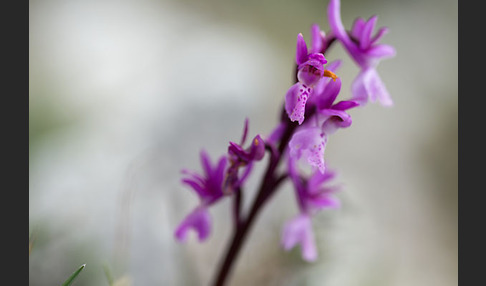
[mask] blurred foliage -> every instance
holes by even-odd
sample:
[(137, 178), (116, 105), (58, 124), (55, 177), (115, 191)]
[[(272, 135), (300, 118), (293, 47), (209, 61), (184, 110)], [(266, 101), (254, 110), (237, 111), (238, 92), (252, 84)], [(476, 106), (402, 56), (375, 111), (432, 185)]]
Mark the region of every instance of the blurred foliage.
[(83, 264), (60, 286), (68, 286), (72, 284), (76, 278), (81, 272), (84, 268), (85, 268), (86, 264)]

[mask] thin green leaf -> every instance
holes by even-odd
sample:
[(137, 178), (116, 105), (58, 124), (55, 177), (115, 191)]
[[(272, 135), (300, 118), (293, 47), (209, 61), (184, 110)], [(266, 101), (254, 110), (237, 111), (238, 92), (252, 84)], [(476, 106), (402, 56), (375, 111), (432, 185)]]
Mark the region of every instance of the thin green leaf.
[(85, 268), (86, 264), (83, 264), (64, 282), (61, 286), (69, 286), (84, 268)]
[(105, 264), (103, 267), (105, 274), (106, 277), (108, 281), (109, 285), (110, 286), (112, 286), (114, 282), (113, 279), (113, 278), (110, 271), (108, 266)]

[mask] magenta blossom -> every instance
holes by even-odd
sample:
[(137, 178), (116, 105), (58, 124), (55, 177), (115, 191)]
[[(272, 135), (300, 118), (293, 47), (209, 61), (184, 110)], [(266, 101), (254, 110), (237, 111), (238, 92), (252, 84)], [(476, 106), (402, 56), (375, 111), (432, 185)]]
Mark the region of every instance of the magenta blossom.
[(296, 161), (289, 156), (288, 167), (289, 175), (295, 188), (299, 209), (299, 214), (295, 217), (286, 223), (283, 229), (281, 242), (285, 250), (289, 250), (299, 243), (301, 246), (302, 258), (307, 261), (314, 261), (317, 257), (317, 251), (315, 245), (311, 221), (311, 216), (321, 209), (330, 208), (338, 208), (340, 204), (339, 200), (332, 195), (339, 189), (336, 187), (325, 186), (324, 184), (335, 177), (335, 173), (326, 169), (325, 174), (315, 170), (309, 178), (305, 178), (300, 175), (297, 169)]
[(208, 211), (205, 206), (198, 206), (188, 215), (186, 217), (176, 230), (175, 235), (180, 242), (184, 242), (186, 240), (187, 232), (191, 228), (195, 230), (198, 236), (199, 241), (203, 241), (209, 236), (211, 228), (211, 219)]
[[(289, 156), (296, 159), (304, 158), (308, 164), (319, 169), (320, 173), (325, 173), (324, 152), (329, 135), (333, 134), (338, 128), (345, 128), (350, 126), (352, 122), (351, 117), (345, 110), (358, 106), (358, 103), (354, 101), (342, 101), (334, 103), (338, 95), (341, 88), (341, 79), (333, 80), (327, 78), (322, 78), (316, 86), (312, 99), (309, 103), (315, 105), (317, 109), (315, 116), (314, 114), (315, 119), (302, 126), (294, 134), (289, 143)], [(331, 63), (329, 68), (336, 69), (340, 66), (340, 62)]]
[(196, 192), (200, 199), (200, 203), (181, 223), (176, 230), (175, 233), (176, 238), (181, 242), (185, 240), (188, 229), (194, 229), (198, 235), (199, 241), (203, 241), (209, 236), (211, 222), (207, 207), (213, 204), (223, 197), (223, 192), (222, 188), (225, 169), (227, 161), (226, 157), (222, 156), (213, 168), (208, 155), (203, 149), (200, 154), (204, 175), (202, 175), (184, 169), (182, 173), (189, 176), (181, 181), (188, 185)]
[(373, 102), (377, 100), (384, 106), (392, 106), (393, 102), (384, 84), (376, 71), (377, 66), (381, 59), (392, 57), (397, 53), (392, 46), (377, 43), (389, 30), (385, 27), (381, 28), (375, 35), (372, 35), (377, 20), (377, 16), (373, 16), (367, 21), (361, 18), (356, 19), (349, 34), (345, 29), (342, 23), (340, 13), (340, 0), (331, 0), (328, 7), (328, 17), (331, 30), (335, 36), (343, 45), (348, 53), (358, 65), (362, 69), (352, 84), (353, 99), (364, 105), (369, 100)]
[(311, 124), (301, 127), (298, 131), (297, 130), (289, 142), (289, 151), (290, 157), (297, 159), (304, 158), (310, 166), (317, 168), (321, 173), (325, 172), (324, 152), (329, 136), (334, 133), (337, 129), (349, 127), (351, 125), (352, 121), (351, 117), (345, 110), (359, 105), (353, 101), (341, 101), (328, 108), (319, 110), (315, 116), (320, 125), (314, 126)]
[(319, 169), (320, 172), (324, 173), (325, 169), (324, 158), (324, 152), (327, 141), (327, 136), (322, 131), (320, 127), (311, 127), (309, 128), (304, 128), (296, 132), (293, 136), (289, 143), (289, 154), (291, 158), (300, 159), (301, 157), (305, 158), (308, 164)]
[[(313, 216), (326, 209), (334, 209), (340, 207), (340, 202), (335, 194), (339, 187), (328, 184), (336, 175), (333, 171), (329, 170), (325, 159), (326, 147), (332, 135), (338, 130), (352, 126), (352, 119), (347, 110), (364, 105), (369, 101), (378, 101), (385, 106), (392, 105), (392, 101), (377, 72), (377, 67), (382, 59), (395, 55), (394, 47), (377, 43), (387, 32), (387, 28), (380, 28), (375, 34), (376, 15), (367, 20), (358, 17), (350, 30), (346, 31), (341, 21), (340, 0), (329, 0), (328, 13), (330, 30), (327, 34), (316, 24), (311, 26), (309, 47), (301, 33), (297, 35), (295, 58), (295, 79), (286, 93), (283, 107), (280, 111), (278, 124), (272, 128), (267, 136), (256, 135), (253, 139), (248, 138), (248, 118), (244, 122), (243, 134), (240, 141), (229, 142), (226, 154), (213, 164), (205, 152), (201, 151), (202, 173), (183, 171), (186, 176), (182, 182), (190, 186), (200, 198), (200, 203), (184, 218), (175, 231), (176, 240), (184, 241), (189, 230), (194, 230), (200, 241), (204, 241), (210, 234), (212, 225), (209, 207), (226, 196), (232, 196), (231, 206), (232, 228), (231, 238), (214, 277), (212, 285), (225, 285), (244, 242), (257, 217), (286, 180), (290, 180), (294, 188), (296, 202), (298, 209), (283, 226), (281, 234), (281, 246), (287, 251), (298, 246), (303, 260), (311, 262), (316, 260), (318, 256), (312, 222)], [(328, 63), (328, 50), (333, 44), (339, 42), (359, 68), (359, 73), (353, 81), (337, 77), (336, 72), (345, 59), (337, 59)], [(255, 165), (266, 156), (266, 150), (269, 154), (267, 165), (260, 177), (255, 194), (247, 208), (246, 182), (252, 173)], [(352, 95), (350, 99), (338, 100), (342, 85), (350, 83)]]
[(335, 172), (326, 168), (326, 172), (322, 173), (314, 170), (308, 178), (301, 175), (297, 169), (297, 161), (290, 157), (288, 163), (288, 168), (289, 176), (295, 188), (300, 212), (308, 214), (313, 214), (317, 211), (324, 208), (336, 208), (340, 206), (339, 201), (332, 195), (339, 189), (336, 187), (324, 186), (324, 184), (335, 178), (336, 174)]
[(298, 82), (289, 88), (286, 94), (285, 101), (285, 109), (291, 121), (298, 121), (299, 125), (303, 123), (307, 100), (310, 98), (313, 93), (314, 86), (320, 82), (325, 77), (331, 77), (334, 81), (337, 77), (332, 71), (323, 68), (327, 61), (323, 54), (316, 51), (322, 48), (323, 34), (320, 33), (318, 26), (314, 26), (311, 31), (312, 39), (312, 44), (311, 53), (309, 53), (303, 36), (299, 33), (297, 37), (296, 62), (298, 70), (297, 73)]
[[(228, 157), (230, 165), (226, 173), (226, 177), (224, 181), (224, 187), (223, 189), (226, 194), (229, 194), (240, 187), (251, 172), (254, 162), (260, 160), (264, 157), (265, 149), (265, 143), (260, 135), (255, 136), (252, 141), (250, 146), (245, 150), (242, 146), (246, 140), (248, 129), (248, 118), (245, 122), (243, 134), (239, 145), (233, 142), (229, 142), (228, 153)], [(238, 172), (240, 168), (244, 168), (243, 174), (239, 177)]]
[(313, 232), (311, 219), (309, 215), (301, 213), (292, 219), (286, 222), (283, 229), (281, 243), (283, 248), (287, 251), (300, 244), (301, 248), (302, 258), (309, 262), (315, 261), (317, 258), (317, 250), (315, 245), (315, 241)]

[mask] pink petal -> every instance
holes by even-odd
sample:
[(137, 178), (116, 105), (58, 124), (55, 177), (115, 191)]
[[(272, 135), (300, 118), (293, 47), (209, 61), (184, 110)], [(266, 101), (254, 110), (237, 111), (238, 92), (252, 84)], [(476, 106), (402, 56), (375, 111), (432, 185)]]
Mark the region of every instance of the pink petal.
[(376, 99), (384, 106), (392, 106), (393, 102), (384, 84), (376, 71), (377, 70), (372, 69), (370, 73), (370, 77), (366, 83), (366, 86), (369, 91), (371, 101), (375, 101)]
[[(331, 85), (335, 85), (334, 88), (337, 88), (334, 81), (330, 78), (326, 77), (322, 77), (313, 87), (313, 95), (310, 99), (313, 104), (319, 104), (318, 108), (325, 108), (324, 106), (329, 107), (325, 104), (332, 104), (332, 102), (328, 103), (319, 103), (323, 98), (329, 95), (322, 96), (326, 91), (326, 94), (332, 90), (325, 91), (328, 85), (331, 83)], [(328, 70), (332, 72), (336, 73), (340, 66), (341, 66), (342, 62), (341, 60), (335, 60), (325, 66), (325, 70)], [(336, 81), (339, 81), (339, 89), (341, 85), (341, 81), (339, 77)], [(331, 100), (333, 101), (335, 99), (335, 98)]]
[(181, 223), (178, 227), (175, 232), (175, 236), (179, 242), (184, 242), (187, 236), (187, 232), (192, 229), (197, 233), (199, 241), (201, 242), (205, 240), (209, 235), (211, 228), (211, 220), (210, 216), (205, 207), (200, 206), (188, 215), (186, 217)]
[(297, 41), (296, 58), (296, 62), (298, 66), (308, 60), (308, 53), (307, 46), (304, 39), (302, 34), (300, 32), (297, 37)]
[(314, 173), (309, 179), (307, 182), (307, 187), (309, 191), (314, 192), (313, 190), (317, 190), (323, 183), (332, 179), (336, 176), (335, 172), (331, 170), (326, 168), (326, 172), (324, 173), (318, 172), (314, 172)]
[(337, 78), (335, 81), (330, 78), (323, 78), (319, 84), (319, 92), (317, 89), (317, 85), (313, 96), (319, 109), (329, 108), (333, 103), (337, 97), (341, 89), (341, 78)]
[(309, 262), (315, 261), (317, 258), (317, 250), (315, 245), (314, 236), (312, 229), (311, 220), (309, 216), (305, 214), (302, 214), (289, 221), (285, 224), (283, 229), (281, 241), (283, 248), (288, 251), (294, 247), (298, 244), (300, 244), (302, 257), (305, 260)]
[(332, 208), (335, 209), (340, 207), (340, 202), (337, 198), (329, 196), (330, 195), (325, 195), (321, 196), (317, 196), (309, 200), (309, 203), (316, 209)]
[(320, 127), (310, 127), (312, 128), (307, 128), (297, 131), (292, 137), (289, 143), (289, 155), (297, 159), (303, 157), (310, 165), (318, 168), (320, 172), (324, 173), (325, 169), (324, 156), (324, 152), (327, 140), (327, 138), (321, 131)]
[(361, 71), (354, 81), (352, 85), (353, 100), (358, 101), (362, 105), (366, 104), (368, 99), (373, 102), (377, 100), (384, 106), (392, 106), (393, 102), (384, 84), (375, 69), (369, 68)]
[(360, 48), (364, 50), (368, 48), (370, 46), (371, 42), (372, 33), (377, 21), (377, 16), (372, 16), (366, 23), (363, 28), (361, 35), (360, 39), (359, 37), (360, 43)]
[(330, 28), (333, 33), (342, 43), (346, 48), (350, 55), (361, 65), (362, 59), (358, 55), (361, 53), (356, 45), (351, 39), (347, 33), (341, 19), (340, 10), (340, 0), (330, 0), (328, 7), (328, 17)]
[(365, 86), (365, 80), (367, 80), (367, 73), (361, 71), (358, 75), (353, 81), (351, 88), (352, 96), (352, 100), (359, 103), (359, 104), (363, 106), (367, 104), (368, 100), (368, 92)]
[(336, 60), (332, 62), (330, 62), (330, 63), (326, 65), (325, 69), (333, 72), (336, 73), (340, 66), (341, 66), (342, 62), (341, 60)]
[(365, 21), (363, 18), (359, 17), (358, 19), (357, 17), (353, 23), (351, 31), (351, 35), (358, 40), (361, 38), (361, 35), (366, 22)]
[(212, 173), (211, 162), (208, 154), (205, 150), (201, 150), (200, 153), (200, 157), (201, 163), (203, 167), (203, 170), (206, 176), (206, 178), (210, 178)]
[(373, 44), (379, 41), (383, 36), (389, 32), (389, 29), (386, 27), (381, 27), (379, 30), (372, 39), (371, 42), (371, 44)]
[(206, 197), (210, 196), (210, 195), (206, 190), (204, 186), (204, 182), (197, 182), (196, 180), (190, 179), (184, 179), (183, 178), (182, 183), (189, 185), (198, 195), (201, 199), (204, 199)]
[(339, 40), (341, 40), (346, 47), (350, 46), (354, 46), (354, 44), (349, 37), (342, 22), (340, 12), (340, 1), (338, 0), (330, 0), (328, 7), (328, 17), (331, 30)]
[(326, 118), (322, 125), (322, 132), (326, 134), (327, 136), (332, 134), (337, 131), (337, 129), (341, 128), (345, 128), (350, 126), (352, 122), (351, 116), (344, 111), (331, 109), (320, 110), (320, 114), (324, 115)]
[(312, 43), (311, 53), (320, 53), (323, 46), (323, 37), (320, 28), (317, 24), (313, 24), (311, 28), (311, 45)]
[(337, 103), (331, 106), (333, 107), (330, 108), (337, 110), (347, 110), (353, 108), (360, 105), (359, 104), (359, 103), (355, 101), (341, 101)]
[(389, 45), (384, 44), (380, 44), (372, 47), (365, 53), (370, 57), (374, 58), (375, 61), (378, 60), (395, 56), (396, 52), (395, 48)]

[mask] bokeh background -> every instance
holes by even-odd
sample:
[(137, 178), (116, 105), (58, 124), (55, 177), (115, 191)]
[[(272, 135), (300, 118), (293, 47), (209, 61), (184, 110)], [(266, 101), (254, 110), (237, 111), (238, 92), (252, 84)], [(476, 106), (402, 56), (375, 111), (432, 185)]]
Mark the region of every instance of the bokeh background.
[[(172, 238), (175, 227), (197, 202), (196, 195), (180, 183), (180, 168), (200, 170), (199, 152), (203, 147), (214, 158), (226, 152), (228, 141), (239, 141), (245, 117), (250, 119), (250, 136), (268, 134), (277, 123), (285, 93), (292, 83), (296, 35), (301, 32), (308, 41), (310, 25), (317, 22), (325, 32), (329, 30), (326, 17), (327, 0), (276, 1), (236, 0), (129, 1), (29, 0), (29, 233), (34, 243), (29, 259), (29, 285), (59, 285), (81, 264), (87, 263), (74, 285), (109, 285), (109, 276), (119, 285), (208, 285), (230, 234), (229, 199), (210, 209), (214, 222), (211, 238), (201, 245), (192, 234), (184, 245)], [(381, 62), (378, 70), (396, 105), (390, 109), (373, 104), (351, 111), (354, 125), (335, 134), (328, 144), (325, 155), (330, 166), (339, 172), (341, 209), (322, 212), (313, 219), (320, 259), (313, 264), (301, 261), (299, 248), (286, 252), (279, 245), (282, 224), (298, 212), (291, 186), (286, 183), (262, 213), (254, 227), (233, 272), (229, 285), (270, 285), (383, 286), (456, 285), (458, 276), (457, 211), (458, 2), (450, 0), (400, 1), (365, 0), (342, 0), (341, 11), (345, 27), (349, 29), (354, 18), (378, 15), (378, 26), (387, 26), (391, 31), (381, 41), (397, 47), (397, 57)], [(339, 44), (335, 45), (326, 56), (330, 60), (341, 58), (344, 63), (338, 74), (343, 80), (342, 98), (350, 97), (350, 84), (358, 70)], [(261, 163), (255, 170), (246, 190), (247, 205), (265, 163)]]

